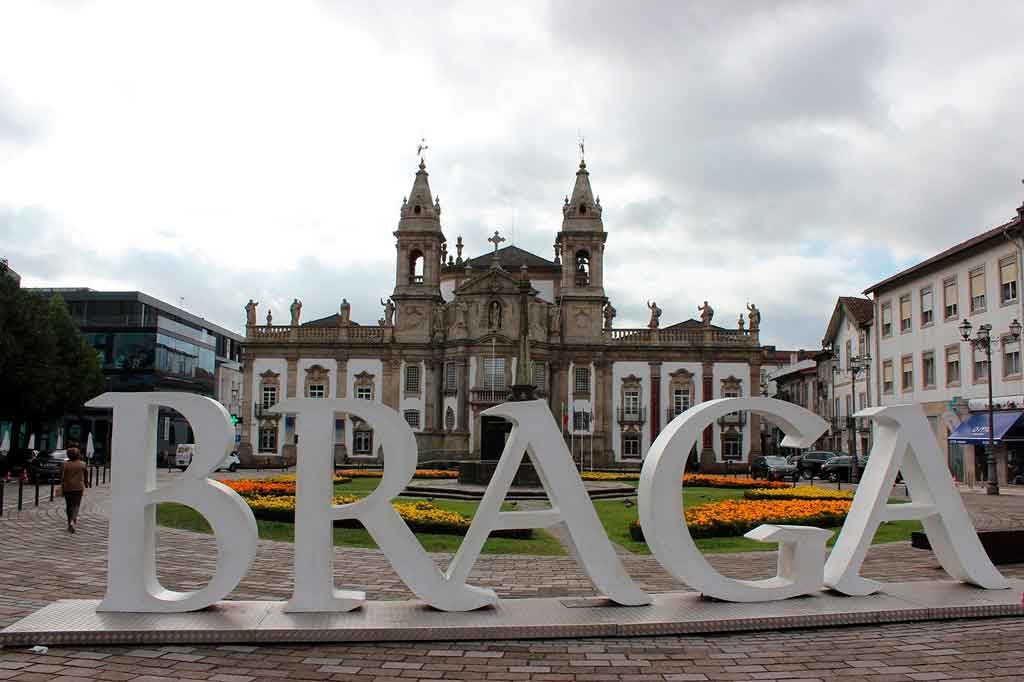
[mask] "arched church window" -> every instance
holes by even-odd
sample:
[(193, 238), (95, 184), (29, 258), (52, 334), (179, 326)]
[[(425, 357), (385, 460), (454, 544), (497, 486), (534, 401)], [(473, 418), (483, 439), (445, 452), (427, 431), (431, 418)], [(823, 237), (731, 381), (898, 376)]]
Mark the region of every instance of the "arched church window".
[(417, 250), (412, 250), (409, 256), (409, 284), (422, 284), (424, 280), (423, 273), (425, 260), (421, 251)]
[(413, 210), (414, 214), (418, 215), (420, 214), (422, 209), (420, 205), (415, 205)]
[(579, 250), (576, 254), (575, 259), (576, 263), (575, 276), (576, 286), (588, 286), (590, 278), (590, 254), (585, 250)]
[(585, 215), (587, 209), (585, 204), (580, 204), (579, 207), (579, 211), (580, 215)]

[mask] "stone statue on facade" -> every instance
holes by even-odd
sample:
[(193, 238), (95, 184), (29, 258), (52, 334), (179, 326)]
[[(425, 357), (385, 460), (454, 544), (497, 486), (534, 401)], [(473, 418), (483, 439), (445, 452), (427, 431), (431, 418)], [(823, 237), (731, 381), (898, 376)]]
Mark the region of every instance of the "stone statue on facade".
[(616, 310), (609, 301), (605, 305), (603, 309), (604, 329), (611, 330), (614, 318), (616, 317), (617, 312)]
[(702, 306), (698, 306), (698, 310), (701, 314), (701, 321), (704, 326), (710, 326), (714, 315), (714, 309), (707, 303), (709, 302), (705, 300)]
[(347, 299), (343, 298), (340, 308), (339, 315), (340, 313), (340, 323), (343, 325), (350, 325), (350, 320), (351, 306)]
[(394, 326), (395, 304), (389, 297), (387, 300), (381, 299), (380, 303), (384, 308), (384, 318), (385, 323), (384, 326), (389, 327)]
[(749, 321), (749, 327), (750, 331), (758, 331), (761, 319), (761, 313), (754, 303), (748, 303), (747, 306)]
[(648, 301), (647, 306), (651, 313), (651, 315), (648, 326), (651, 329), (658, 329), (660, 322), (660, 317), (662, 313), (662, 309), (657, 305), (656, 301)]
[(488, 306), (487, 320), (489, 329), (500, 329), (502, 325), (502, 308), (500, 302), (494, 300)]
[(257, 310), (258, 302), (255, 302), (251, 297), (245, 307), (247, 322), (247, 326), (256, 326), (257, 322)]
[(739, 331), (744, 331), (745, 323), (744, 318), (742, 314), (739, 314), (737, 322)]
[(550, 308), (550, 331), (552, 336), (559, 337), (561, 334), (561, 309), (559, 305), (555, 305)]
[(443, 341), (446, 333), (446, 326), (445, 322), (446, 316), (446, 308), (443, 304), (435, 307), (433, 313), (432, 334), (434, 341), (438, 342)]
[(268, 307), (268, 310), (266, 318), (266, 326), (271, 328), (272, 324), (272, 312)]
[(296, 297), (290, 306), (291, 326), (299, 326), (302, 304)]
[(455, 303), (455, 327), (459, 329), (467, 329), (467, 323), (468, 305), (465, 300), (458, 298)]

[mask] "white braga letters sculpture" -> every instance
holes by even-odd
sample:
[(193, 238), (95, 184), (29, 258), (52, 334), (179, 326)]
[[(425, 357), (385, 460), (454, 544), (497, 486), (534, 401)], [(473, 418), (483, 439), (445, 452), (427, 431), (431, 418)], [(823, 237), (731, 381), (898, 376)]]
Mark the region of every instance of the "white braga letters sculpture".
[[(445, 611), (466, 611), (498, 603), (494, 592), (465, 582), (490, 532), (496, 529), (545, 528), (564, 521), (578, 558), (599, 592), (620, 605), (645, 605), (652, 600), (630, 578), (612, 548), (547, 405), (542, 401), (508, 403), (486, 410), (485, 415), (503, 417), (514, 424), (497, 467), (458, 553), (442, 573), (389, 502), (411, 481), (417, 462), (416, 439), (396, 410), (364, 400), (285, 399), (272, 408), (276, 412), (295, 416), (299, 441), (295, 523), (295, 584), (288, 612), (334, 612), (355, 609), (366, 599), (364, 593), (337, 589), (333, 580), (332, 520), (357, 518), (367, 529), (410, 590), (429, 605)], [(879, 522), (896, 519), (921, 519), (941, 564), (954, 578), (993, 590), (1009, 586), (985, 555), (919, 406), (874, 407), (857, 414), (876, 420), (879, 433), (852, 507), (832, 554), (824, 560), (829, 531), (812, 527), (763, 525), (746, 534), (748, 538), (780, 544), (777, 576), (754, 582), (723, 577), (703, 558), (684, 525), (679, 481), (690, 449), (706, 426), (729, 412), (751, 411), (774, 420), (787, 434), (784, 445), (805, 448), (827, 428), (823, 420), (796, 405), (767, 398), (733, 398), (705, 402), (676, 417), (656, 439), (644, 463), (639, 490), (639, 514), (645, 537), (656, 557), (672, 575), (709, 596), (730, 601), (770, 601), (811, 593), (826, 586), (850, 595), (870, 594), (881, 586), (859, 576), (859, 569)], [(227, 411), (212, 399), (184, 393), (107, 393), (89, 402), (87, 406), (114, 408), (112, 501), (107, 592), (99, 610), (133, 612), (181, 612), (201, 609), (227, 596), (245, 574), (255, 554), (258, 535), (254, 516), (240, 495), (209, 477), (231, 448), (233, 431)], [(216, 569), (209, 585), (193, 593), (172, 592), (159, 585), (155, 562), (155, 504), (176, 501), (194, 508), (210, 522), (218, 547)], [(371, 424), (384, 454), (384, 475), (376, 491), (355, 503), (333, 506), (333, 433), (335, 412), (355, 415)], [(179, 481), (158, 487), (152, 451), (160, 406), (177, 409), (191, 424), (199, 452)], [(548, 510), (504, 512), (499, 509), (524, 456), (530, 456), (552, 504)], [(888, 492), (901, 468), (913, 502), (903, 505), (887, 505)]]

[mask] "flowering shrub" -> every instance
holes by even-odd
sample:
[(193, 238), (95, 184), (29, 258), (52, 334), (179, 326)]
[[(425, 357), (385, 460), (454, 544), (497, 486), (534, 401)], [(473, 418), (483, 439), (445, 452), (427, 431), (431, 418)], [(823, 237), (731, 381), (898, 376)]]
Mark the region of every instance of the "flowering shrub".
[[(840, 525), (845, 519), (851, 504), (848, 500), (724, 500), (717, 502), (701, 505), (685, 511), (686, 524), (692, 537), (699, 538), (733, 536), (742, 535), (760, 525), (767, 523), (808, 525), (829, 527)], [(630, 535), (634, 540), (643, 541), (644, 535), (638, 519), (630, 525)]]
[[(781, 482), (756, 481), (751, 478), (704, 474), (684, 474), (682, 481), (683, 485), (706, 487), (739, 489), (748, 488), (788, 488), (788, 484)], [(580, 477), (584, 480), (605, 481), (634, 481), (639, 480), (640, 474), (636, 472), (582, 472)]]
[(744, 491), (744, 498), (751, 500), (785, 500), (789, 499), (796, 500), (852, 500), (854, 493), (848, 490), (839, 490), (806, 486), (801, 486), (794, 488), (771, 489), (765, 488), (757, 488)]
[(245, 498), (261, 496), (294, 496), (296, 488), (294, 478), (290, 481), (254, 480), (250, 479), (236, 480), (220, 480), (219, 482), (233, 490)]
[[(283, 474), (261, 479), (262, 482), (271, 483), (285, 483), (290, 484), (294, 487), (297, 478), (295, 474)], [(335, 475), (333, 481), (335, 485), (350, 483), (352, 479), (344, 476)], [(227, 484), (227, 481), (220, 481)]]

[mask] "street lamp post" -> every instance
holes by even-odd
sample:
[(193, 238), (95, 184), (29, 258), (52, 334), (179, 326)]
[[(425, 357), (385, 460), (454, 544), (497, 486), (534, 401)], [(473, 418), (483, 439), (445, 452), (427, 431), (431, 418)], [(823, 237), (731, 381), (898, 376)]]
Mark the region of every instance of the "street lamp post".
[[(970, 320), (965, 319), (959, 328), (963, 340), (971, 344), (974, 348), (983, 350), (986, 356), (988, 388), (988, 433), (986, 449), (986, 465), (987, 471), (986, 492), (990, 495), (999, 495), (1000, 493), (994, 446), (994, 416), (991, 350), (992, 343), (991, 332), (991, 324), (980, 324), (974, 339), (970, 338), (972, 327)], [(1020, 337), (1022, 324), (1015, 318), (1009, 326), (1011, 336), (1016, 340)]]
[(856, 384), (858, 375), (869, 371), (871, 357), (869, 353), (850, 359), (849, 370), (851, 374), (851, 400), (852, 410), (849, 416), (851, 452), (851, 481), (859, 484), (859, 459), (857, 455), (857, 441), (856, 418), (852, 415), (856, 414)]

